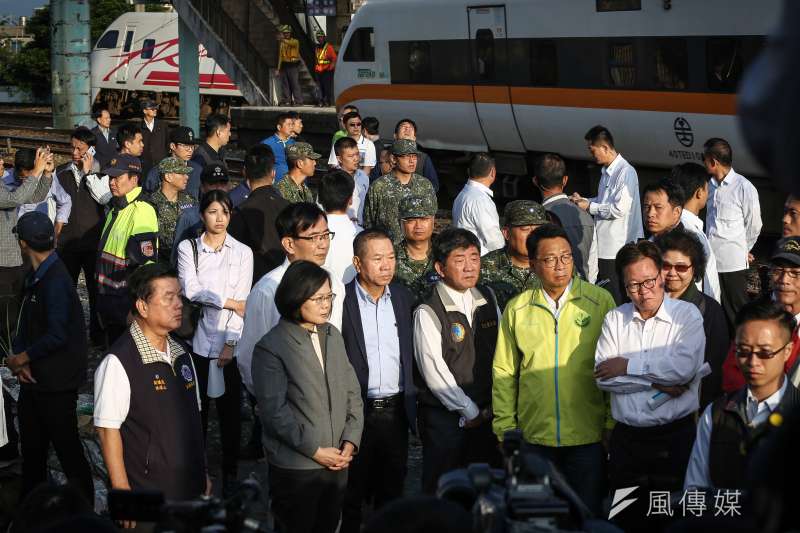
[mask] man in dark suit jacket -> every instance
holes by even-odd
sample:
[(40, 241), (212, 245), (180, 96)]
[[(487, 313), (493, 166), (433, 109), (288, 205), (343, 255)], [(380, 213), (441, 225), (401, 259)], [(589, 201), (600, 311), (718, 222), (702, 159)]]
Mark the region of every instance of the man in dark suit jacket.
[(245, 164), (246, 181), (250, 190), (249, 196), (234, 210), (228, 230), (233, 237), (251, 248), (254, 254), (253, 285), (264, 275), (284, 262), (285, 256), (275, 222), (281, 210), (289, 204), (272, 185), (274, 180), (275, 172), (274, 168), (275, 160), (274, 155), (269, 147), (260, 144), (251, 148), (246, 155)]
[(95, 157), (101, 168), (105, 168), (110, 160), (117, 155), (119, 148), (116, 141), (116, 132), (111, 130), (111, 115), (105, 107), (96, 109), (93, 113), (92, 117), (98, 125), (91, 129), (96, 138), (95, 148), (96, 152)]
[(413, 381), (413, 349), (411, 325), (413, 296), (402, 284), (391, 283), (395, 269), (394, 251), (390, 237), (380, 229), (367, 229), (354, 238), (354, 265), (358, 274), (355, 280), (346, 285), (342, 329), (346, 351), (360, 384), (365, 411), (364, 431), (359, 452), (351, 464), (343, 512), (341, 533), (360, 532), (362, 501), (374, 498), (375, 509), (402, 496), (408, 451), (408, 430), (416, 429), (416, 393)]
[(167, 124), (162, 121), (156, 120), (156, 116), (158, 111), (158, 105), (153, 101), (148, 99), (142, 102), (143, 121), (141, 127), (144, 145), (144, 150), (141, 157), (143, 170), (142, 176), (146, 176), (150, 169), (169, 155), (169, 129)]

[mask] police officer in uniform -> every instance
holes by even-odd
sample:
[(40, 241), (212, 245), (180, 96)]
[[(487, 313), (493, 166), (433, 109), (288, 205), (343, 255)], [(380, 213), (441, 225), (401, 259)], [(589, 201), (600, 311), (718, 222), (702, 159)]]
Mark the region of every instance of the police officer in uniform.
[(415, 299), (415, 306), (422, 302), (431, 292), (433, 287), (440, 278), (434, 267), (432, 256), (432, 237), (437, 206), (435, 197), (422, 197), (413, 196), (402, 199), (399, 206), (399, 217), (404, 239), (395, 246), (396, 268), (394, 280), (403, 284), (411, 291)]
[(191, 357), (169, 333), (181, 324), (182, 304), (177, 273), (165, 264), (149, 264), (139, 268), (131, 277), (129, 288), (133, 322), (113, 345), (95, 372), (94, 389), (95, 398), (94, 419), (112, 488), (124, 490), (158, 490), (169, 500), (190, 500), (210, 491), (206, 463), (196, 373)]
[(109, 186), (113, 197), (110, 203), (112, 209), (108, 212), (101, 234), (96, 270), (97, 288), (97, 309), (106, 334), (109, 346), (127, 330), (127, 317), (130, 304), (128, 297), (127, 278), (136, 267), (157, 259), (158, 220), (155, 209), (138, 183), (143, 169), (137, 157), (121, 154), (110, 161), (103, 173), (109, 176)]
[(535, 274), (529, 270), (530, 266), (526, 242), (528, 236), (534, 229), (549, 222), (544, 208), (538, 203), (527, 200), (516, 200), (507, 204), (504, 210), (504, 224), (502, 231), (506, 241), (506, 247), (487, 253), (481, 260), (481, 282), (494, 289), (501, 310), (505, 309), (506, 303), (525, 290), (539, 287), (540, 283)]
[(365, 228), (377, 227), (387, 231), (395, 244), (399, 242), (403, 236), (400, 226), (400, 220), (398, 215), (399, 203), (404, 197), (413, 196), (436, 198), (436, 194), (429, 180), (415, 173), (417, 161), (417, 146), (415, 142), (407, 139), (397, 139), (392, 145), (392, 153), (395, 164), (392, 172), (381, 177), (371, 184), (366, 197), (363, 216)]

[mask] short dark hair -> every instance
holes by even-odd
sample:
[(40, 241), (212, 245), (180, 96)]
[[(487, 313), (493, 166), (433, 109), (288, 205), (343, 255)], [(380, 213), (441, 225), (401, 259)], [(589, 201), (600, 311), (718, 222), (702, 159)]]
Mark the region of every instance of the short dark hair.
[(685, 198), (684, 203), (690, 199), (699, 189), (704, 189), (710, 176), (704, 166), (694, 162), (687, 162), (673, 166), (671, 173), (671, 177), (683, 190)]
[(15, 171), (23, 170), (28, 171), (32, 170), (35, 166), (36, 150), (31, 148), (20, 148), (15, 152), (14, 163)]
[(291, 110), (286, 112), (286, 115), (293, 120), (301, 119), (300, 113), (296, 111)]
[(667, 196), (669, 204), (674, 207), (682, 207), (684, 204), (686, 199), (684, 191), (674, 179), (664, 177), (658, 180), (659, 181), (648, 183), (643, 189), (641, 194), (642, 200), (647, 192), (656, 192), (663, 191)]
[(654, 263), (659, 273), (661, 272), (663, 261), (661, 255), (661, 250), (653, 242), (646, 240), (639, 240), (641, 241), (627, 243), (618, 251), (615, 260), (615, 267), (618, 278), (621, 284), (624, 284), (624, 278), (623, 274), (626, 267), (643, 259), (651, 259)]
[(301, 319), (300, 310), (303, 304), (310, 298), (323, 286), (326, 281), (330, 282), (330, 276), (327, 271), (315, 263), (304, 260), (299, 260), (291, 263), (282, 278), (275, 292), (274, 302), (282, 318), (295, 322)]
[(662, 252), (662, 254), (668, 251), (676, 251), (684, 254), (690, 259), (693, 269), (693, 279), (697, 282), (701, 281), (704, 277), (708, 258), (705, 253), (703, 246), (699, 239), (694, 235), (680, 228), (676, 228), (655, 238), (654, 242)]
[(318, 200), (326, 212), (338, 211), (342, 211), (347, 209), (349, 202), (353, 195), (355, 186), (354, 179), (346, 171), (339, 169), (334, 169), (325, 174), (320, 181), (319, 188)]
[(111, 113), (106, 105), (102, 103), (98, 103), (93, 106), (91, 114), (91, 119), (96, 120), (101, 117), (102, 113), (105, 111)]
[(409, 118), (403, 118), (397, 122), (395, 127), (394, 132), (396, 135), (398, 133), (401, 125), (405, 123), (410, 124), (414, 130), (415, 134), (416, 134), (418, 130), (416, 122)]
[(349, 109), (353, 110), (357, 112), (359, 111), (358, 107), (352, 104), (346, 104), (340, 108), (341, 113), (342, 111), (342, 116), (343, 116), (348, 113), (343, 112), (348, 109)]
[(473, 155), (470, 160), (468, 172), (470, 178), (477, 178), (486, 177), (495, 166), (495, 161), (488, 153), (480, 152)]
[(205, 137), (209, 138), (215, 134), (218, 130), (227, 126), (230, 122), (230, 118), (222, 114), (217, 113), (209, 115), (206, 119), (204, 131), (205, 131)]
[(71, 139), (75, 139), (86, 144), (91, 147), (96, 144), (96, 138), (93, 132), (87, 127), (81, 126), (72, 131), (71, 135)]
[(363, 256), (366, 252), (368, 242), (379, 239), (388, 239), (391, 243), (391, 238), (387, 232), (379, 228), (368, 228), (358, 233), (353, 240), (353, 246), (354, 256), (356, 256), (363, 259)]
[(308, 202), (298, 202), (286, 206), (278, 215), (275, 222), (276, 228), (279, 238), (290, 237), (296, 237), (299, 233), (308, 229), (314, 225), (321, 218), (327, 220), (327, 216), (316, 204)]
[(249, 149), (245, 157), (245, 170), (247, 178), (251, 180), (260, 180), (265, 178), (271, 174), (275, 166), (275, 155), (270, 147), (259, 143)]
[(294, 120), (292, 116), (287, 112), (285, 112), (277, 115), (276, 120), (276, 126), (278, 126), (282, 125), (285, 121), (290, 120)]
[(543, 189), (551, 189), (555, 187), (561, 187), (563, 178), (566, 174), (566, 166), (564, 161), (558, 154), (552, 153), (545, 153), (538, 157), (535, 163), (534, 174), (537, 180), (539, 186)]
[[(348, 121), (354, 118), (358, 118), (361, 119), (360, 113), (356, 111), (354, 112), (350, 112), (343, 115), (342, 119), (342, 123), (346, 125)], [(363, 127), (363, 122), (362, 125)]]
[[(116, 140), (120, 149), (124, 147), (125, 143), (134, 141), (137, 134), (142, 134), (142, 131), (140, 127), (134, 124), (128, 124), (124, 124), (118, 128), (116, 136)], [(94, 137), (93, 133), (92, 135), (93, 139)]]
[(362, 126), (365, 131), (372, 135), (375, 135), (379, 133), (379, 126), (380, 124), (378, 118), (373, 116), (371, 116), (362, 118)]
[(128, 278), (128, 286), (131, 304), (131, 311), (134, 316), (140, 316), (136, 307), (136, 302), (140, 300), (147, 302), (152, 295), (154, 290), (153, 282), (159, 279), (168, 278), (173, 278), (178, 279), (178, 273), (171, 265), (163, 263), (148, 263), (137, 268)]
[(434, 261), (444, 264), (449, 256), (454, 250), (472, 247), (476, 247), (480, 252), (480, 242), (477, 236), (468, 230), (462, 228), (448, 227), (441, 232), (433, 241), (432, 254)]
[(542, 240), (556, 238), (564, 238), (569, 244), (570, 242), (568, 236), (564, 229), (559, 225), (552, 223), (548, 223), (538, 227), (531, 232), (526, 239), (526, 248), (528, 252), (528, 257), (531, 258), (535, 257), (538, 251), (538, 245)]
[(351, 149), (358, 149), (358, 145), (356, 141), (349, 136), (345, 136), (338, 139), (334, 144), (334, 151), (336, 156), (341, 156), (344, 150)]
[(732, 164), (732, 150), (730, 144), (725, 139), (719, 138), (710, 138), (703, 144), (703, 154), (704, 158), (712, 159), (724, 166), (729, 168)]
[(777, 321), (778, 325), (786, 334), (785, 339), (789, 342), (797, 325), (795, 318), (791, 313), (785, 310), (783, 306), (768, 298), (763, 298), (758, 300), (747, 303), (737, 312), (734, 325), (736, 330), (745, 323), (758, 320), (763, 321)]
[(601, 125), (596, 125), (589, 130), (585, 135), (584, 139), (594, 145), (601, 143), (606, 143), (609, 147), (614, 148), (614, 140), (610, 131), (605, 127)]
[(202, 195), (199, 208), (201, 215), (213, 202), (218, 202), (227, 208), (228, 212), (231, 213), (233, 208), (232, 202), (227, 192), (219, 189), (212, 189)]

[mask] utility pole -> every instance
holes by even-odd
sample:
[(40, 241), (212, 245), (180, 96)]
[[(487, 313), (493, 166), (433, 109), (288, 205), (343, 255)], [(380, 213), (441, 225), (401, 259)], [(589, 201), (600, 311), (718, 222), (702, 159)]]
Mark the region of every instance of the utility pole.
[(59, 129), (70, 129), (90, 119), (91, 99), (90, 50), (89, 0), (50, 0), (51, 31), (51, 59), (53, 127)]
[(178, 22), (179, 44), (179, 73), (180, 124), (191, 128), (199, 137), (203, 136), (199, 130), (199, 111), (200, 107), (199, 88), (199, 41), (183, 19), (179, 17)]

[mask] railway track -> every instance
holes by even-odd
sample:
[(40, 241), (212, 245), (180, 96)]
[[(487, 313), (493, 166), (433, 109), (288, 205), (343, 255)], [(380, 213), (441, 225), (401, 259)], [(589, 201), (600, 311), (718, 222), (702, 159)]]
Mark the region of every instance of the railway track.
[(50, 146), (53, 153), (61, 155), (71, 155), (71, 145), (67, 136), (65, 140), (51, 137), (35, 137), (11, 135), (0, 135), (0, 141), (5, 149), (10, 152), (12, 149), (27, 148), (37, 148), (41, 146)]

